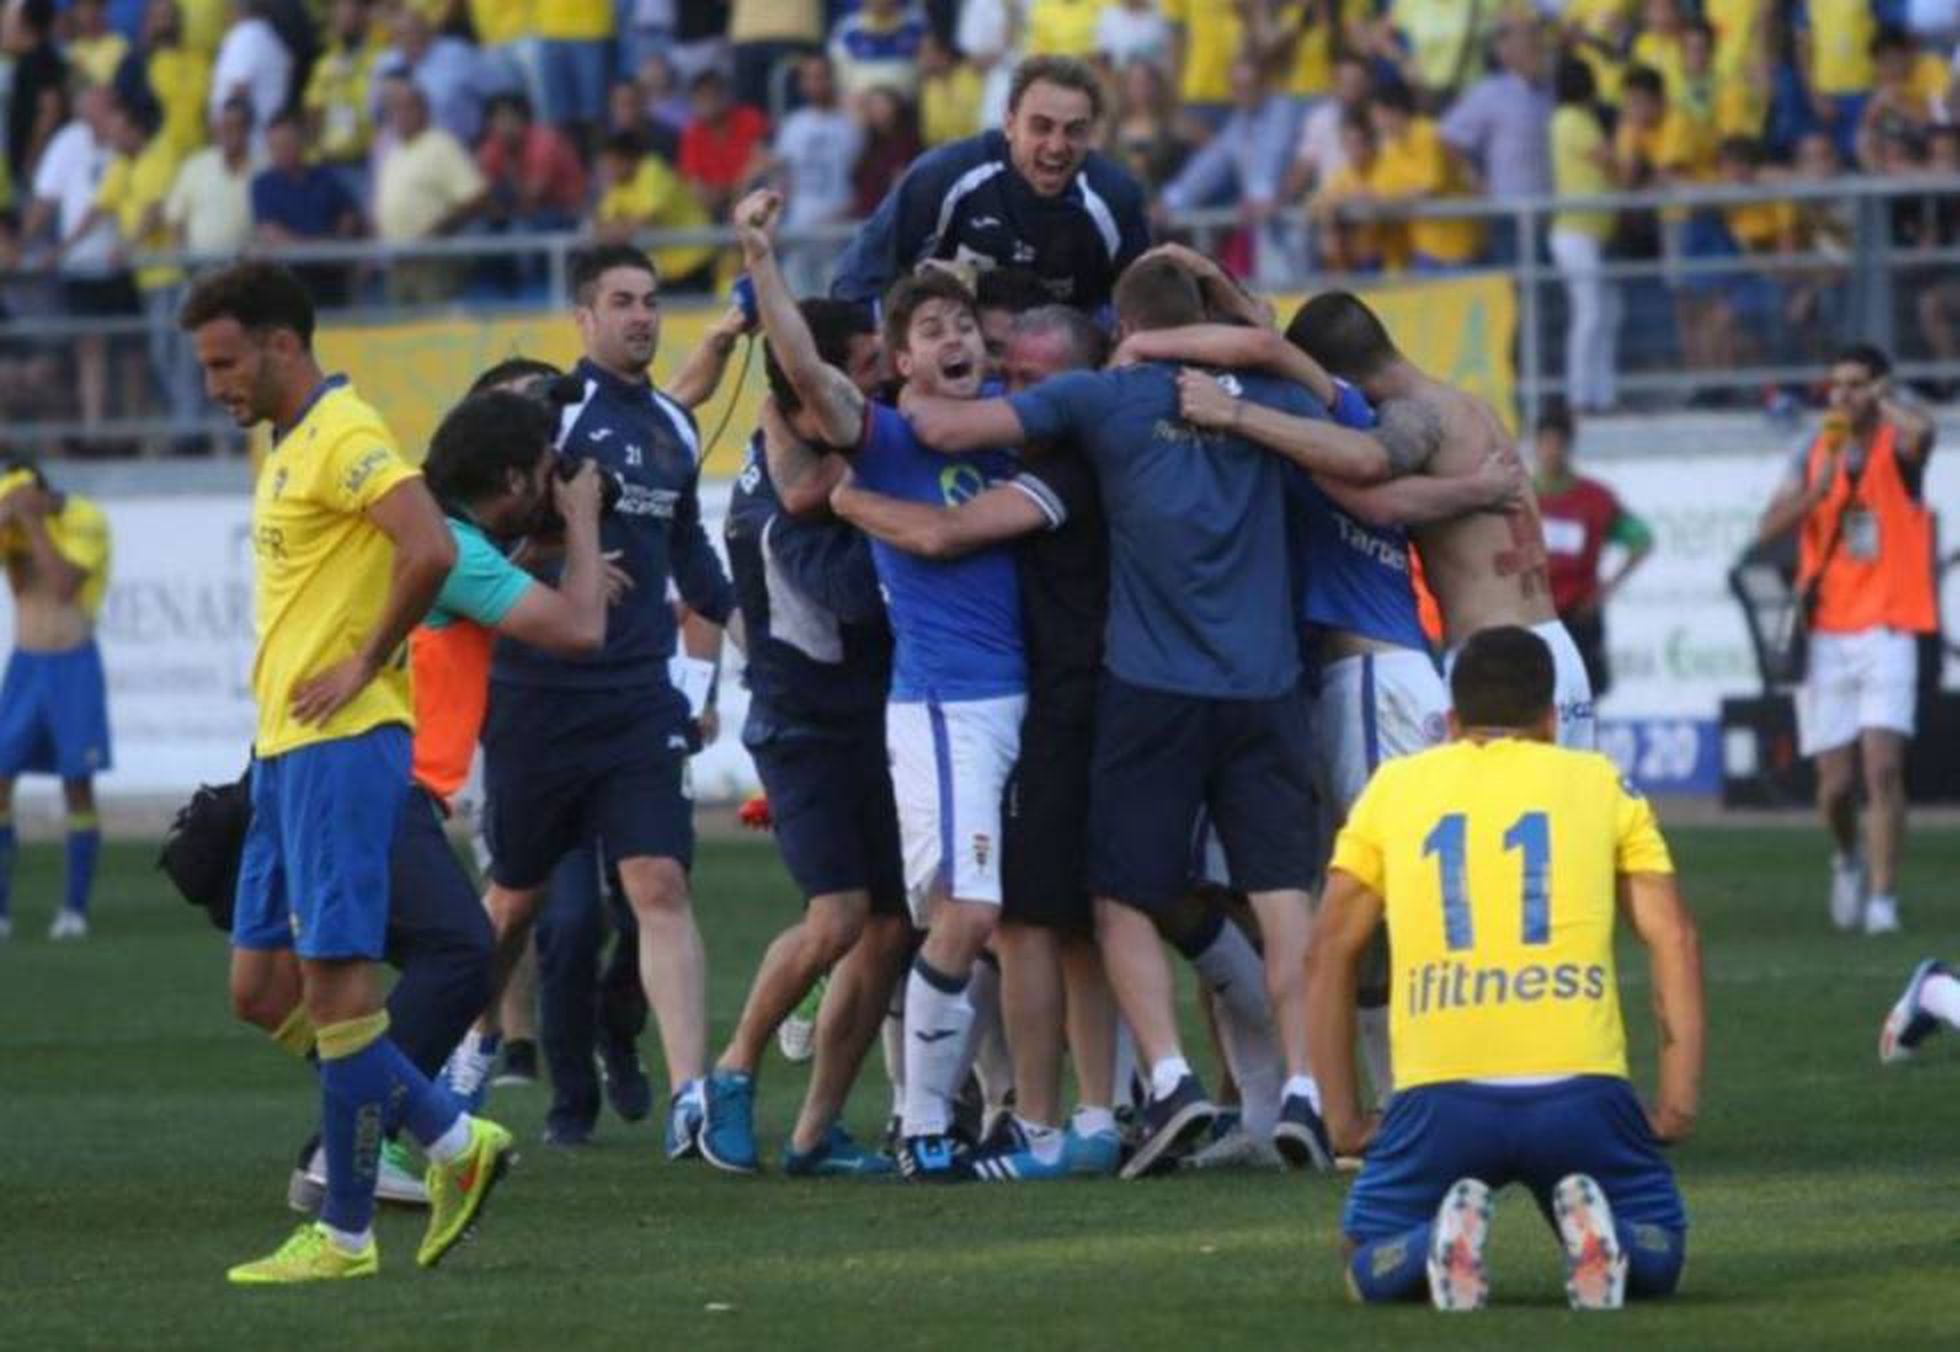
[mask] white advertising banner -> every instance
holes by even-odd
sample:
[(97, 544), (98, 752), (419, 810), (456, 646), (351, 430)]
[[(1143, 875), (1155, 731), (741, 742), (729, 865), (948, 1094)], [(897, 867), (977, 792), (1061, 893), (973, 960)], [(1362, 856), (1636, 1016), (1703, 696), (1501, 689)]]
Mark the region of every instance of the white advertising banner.
[[(108, 684), (114, 767), (99, 780), (104, 795), (186, 795), (199, 784), (237, 778), (248, 758), (256, 719), (249, 683), (254, 644), (248, 498), (238, 495), (186, 495), (102, 500), (112, 533), (112, 575), (97, 628)], [(702, 800), (717, 801), (742, 796), (754, 786), (755, 775), (738, 737), (747, 702), (738, 678), (739, 655), (731, 652), (719, 699), (723, 736), (691, 766), (695, 792)], [(705, 524), (718, 547), (728, 496), (726, 483), (703, 485)], [(0, 587), (0, 633), (12, 644), (12, 598)], [(37, 797), (53, 793), (53, 782), (29, 777), (21, 792)]]
[[(1609, 485), (1629, 509), (1649, 523), (1655, 534), (1655, 551), (1609, 608), (1606, 622), (1615, 683), (1600, 712), (1608, 718), (1715, 719), (1721, 698), (1760, 692), (1760, 683), (1741, 610), (1728, 589), (1727, 572), (1754, 539), (1759, 516), (1789, 465), (1783, 454), (1739, 454), (1685, 447), (1673, 452), (1588, 466), (1586, 472)], [(1929, 466), (1926, 500), (1939, 516), (1944, 554), (1951, 552), (1960, 524), (1960, 460), (1935, 454)], [(1960, 632), (1960, 586), (1943, 598), (1948, 634)], [(1946, 684), (1953, 685), (1960, 674), (1949, 661)]]

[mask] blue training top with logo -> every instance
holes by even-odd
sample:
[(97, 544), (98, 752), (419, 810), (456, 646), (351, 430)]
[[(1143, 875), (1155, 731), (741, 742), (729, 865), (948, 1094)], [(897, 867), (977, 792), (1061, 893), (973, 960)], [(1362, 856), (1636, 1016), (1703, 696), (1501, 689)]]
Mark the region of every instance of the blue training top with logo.
[[(493, 680), (553, 688), (608, 689), (647, 688), (660, 707), (649, 715), (660, 726), (678, 726), (688, 718), (686, 701), (668, 682), (667, 662), (676, 649), (677, 621), (668, 597), (669, 577), (688, 607), (712, 621), (724, 624), (732, 608), (732, 588), (702, 526), (698, 496), (699, 440), (691, 415), (646, 383), (625, 380), (582, 360), (574, 370), (584, 384), (583, 399), (562, 415), (559, 446), (564, 455), (593, 460), (620, 479), (625, 489), (617, 508), (601, 521), (602, 549), (614, 554), (635, 585), (608, 609), (604, 648), (591, 657), (563, 657), (505, 638), (496, 645)], [(540, 570), (546, 581), (556, 581), (556, 566)]]
[[(873, 540), (872, 551), (896, 640), (890, 699), (895, 702), (980, 700), (1025, 693), (1026, 677), (1015, 553), (1011, 546), (996, 545), (950, 561), (929, 561)], [(948, 455), (935, 452), (919, 441), (907, 420), (889, 406), (867, 403), (863, 440), (853, 459), (854, 473), (863, 487), (905, 500), (946, 507), (967, 501), (1015, 474), (1015, 458), (1003, 450)]]
[[(1028, 440), (1074, 439), (1096, 465), (1110, 527), (1112, 583), (1106, 667), (1123, 681), (1144, 688), (1208, 698), (1272, 699), (1295, 688), (1300, 668), (1292, 608), (1284, 465), (1281, 457), (1238, 436), (1195, 428), (1180, 417), (1175, 366), (1152, 363), (1114, 371), (1065, 373), (1009, 399)], [(1226, 375), (1220, 379), (1257, 402), (1303, 417), (1325, 418), (1322, 405), (1297, 384), (1252, 374)]]
[[(1413, 588), (1407, 532), (1400, 527), (1368, 525), (1345, 512), (1303, 471), (1291, 466), (1287, 482), (1293, 517), (1293, 552), (1298, 603), (1303, 624), (1343, 632), (1420, 651), (1427, 648)], [(1375, 425), (1375, 412), (1355, 387), (1339, 379), (1332, 419), (1341, 426), (1363, 431)]]
[(768, 472), (761, 432), (751, 438), (745, 465), (732, 490), (724, 537), (747, 639), (744, 681), (752, 695), (742, 739), (751, 746), (791, 737), (849, 738), (882, 719), (890, 680), (892, 641), (867, 538), (854, 528), (833, 520), (799, 520), (783, 512)]

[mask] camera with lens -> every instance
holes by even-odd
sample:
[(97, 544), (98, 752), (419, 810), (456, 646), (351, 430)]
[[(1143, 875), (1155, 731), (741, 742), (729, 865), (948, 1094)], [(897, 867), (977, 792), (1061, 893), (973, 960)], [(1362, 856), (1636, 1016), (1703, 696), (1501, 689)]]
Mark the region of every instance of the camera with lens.
[[(556, 413), (579, 403), (583, 395), (583, 382), (575, 375), (540, 376), (522, 387), (519, 392), (542, 403)], [(594, 465), (600, 479), (600, 508), (602, 517), (614, 514), (624, 494), (624, 482), (616, 472), (602, 465)], [(570, 482), (585, 462), (558, 452), (554, 473), (560, 481)], [(554, 506), (547, 504), (545, 528), (554, 533), (564, 528)]]

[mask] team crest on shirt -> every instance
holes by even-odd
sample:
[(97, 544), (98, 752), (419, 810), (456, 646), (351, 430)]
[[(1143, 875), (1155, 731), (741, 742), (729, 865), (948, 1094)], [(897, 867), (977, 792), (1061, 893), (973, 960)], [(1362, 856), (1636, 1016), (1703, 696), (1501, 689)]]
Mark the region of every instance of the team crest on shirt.
[(1215, 377), (1222, 390), (1234, 397), (1243, 397), (1245, 391), (1242, 383), (1232, 372), (1221, 372)]
[(970, 465), (955, 463), (942, 468), (939, 478), (942, 498), (946, 505), (955, 506), (965, 503), (980, 495), (987, 487), (986, 479), (978, 469)]
[(991, 839), (989, 835), (984, 833), (976, 833), (972, 839), (972, 850), (976, 866), (984, 868), (987, 864), (991, 849)]
[(276, 499), (282, 496), (288, 480), (288, 470), (282, 466), (274, 472), (271, 487), (271, 496)]

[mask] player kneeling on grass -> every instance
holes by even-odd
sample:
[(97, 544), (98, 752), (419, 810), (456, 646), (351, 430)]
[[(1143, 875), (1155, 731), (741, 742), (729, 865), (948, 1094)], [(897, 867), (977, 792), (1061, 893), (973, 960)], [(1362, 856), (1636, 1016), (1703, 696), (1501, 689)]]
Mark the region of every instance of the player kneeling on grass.
[(300, 280), (284, 267), (253, 261), (204, 276), (181, 311), (210, 395), (243, 428), (269, 422), (274, 434), (255, 492), (252, 515), (258, 647), (252, 676), (258, 716), (251, 786), (253, 816), (245, 841), (234, 916), (231, 985), (239, 1009), (260, 1003), (297, 966), (299, 1005), (278, 1038), (314, 1041), (319, 1057), (327, 1186), (320, 1222), (303, 1226), (273, 1255), (229, 1271), (236, 1284), (291, 1283), (372, 1275), (379, 1267), (372, 1226), (380, 1142), (388, 1129), (404, 1125), (429, 1154), (430, 1225), (417, 1262), (433, 1267), (469, 1228), (507, 1164), (511, 1138), (500, 1126), (471, 1118), (409, 1060), (389, 1033), (373, 969), (385, 951), (391, 842), (409, 789), (411, 706), (405, 644), (457, 561), (457, 548), (422, 477), (403, 460), (380, 416), (339, 377), (325, 377), (311, 348), (314, 311)]
[[(1312, 1056), (1335, 1149), (1366, 1156), (1342, 1217), (1351, 1290), (1367, 1303), (1416, 1299), (1426, 1286), (1438, 1309), (1479, 1309), (1489, 1293), (1483, 1257), (1495, 1192), (1514, 1180), (1527, 1187), (1565, 1246), (1568, 1300), (1577, 1309), (1617, 1309), (1625, 1298), (1671, 1294), (1684, 1266), (1687, 1214), (1660, 1145), (1684, 1139), (1693, 1125), (1705, 1040), (1698, 932), (1676, 889), (1669, 853), (1647, 802), (1629, 789), (1605, 756), (1557, 747), (1552, 653), (1530, 631), (1508, 625), (1474, 634), (1452, 668), (1451, 744), (1383, 764), (1355, 805), (1338, 840), (1308, 962)], [(1396, 1094), (1379, 1126), (1361, 1115), (1353, 1053), (1356, 962), (1385, 918), (1393, 962), (1390, 1026)], [(1660, 1044), (1657, 1107), (1646, 1113), (1629, 1086), (1613, 950), (1615, 897), (1650, 954)]]

